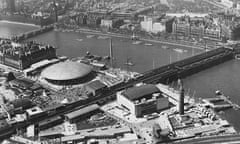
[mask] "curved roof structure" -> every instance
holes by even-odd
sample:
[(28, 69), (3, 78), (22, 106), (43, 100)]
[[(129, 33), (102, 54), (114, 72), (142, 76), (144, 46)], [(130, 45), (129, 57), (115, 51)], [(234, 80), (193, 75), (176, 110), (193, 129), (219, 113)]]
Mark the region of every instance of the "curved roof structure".
[(77, 79), (83, 77), (87, 75), (92, 71), (92, 67), (82, 63), (79, 63), (71, 61), (66, 61), (64, 62), (58, 63), (46, 68), (46, 69), (43, 70), (42, 75), (43, 78), (51, 80), (56, 80), (61, 81), (72, 80)]
[(161, 92), (156, 86), (151, 84), (146, 84), (148, 85), (144, 85), (137, 87), (130, 88), (123, 92), (122, 94), (130, 100), (134, 100), (139, 99), (146, 96), (146, 95), (150, 95), (154, 93), (158, 93)]

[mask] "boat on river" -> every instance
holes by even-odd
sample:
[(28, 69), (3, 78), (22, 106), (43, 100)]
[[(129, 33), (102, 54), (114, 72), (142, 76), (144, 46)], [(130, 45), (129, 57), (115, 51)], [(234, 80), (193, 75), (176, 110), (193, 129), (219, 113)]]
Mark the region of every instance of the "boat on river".
[(172, 49), (175, 51), (179, 53), (183, 53), (188, 51), (186, 50), (182, 50), (184, 49), (175, 48), (177, 49)]
[(154, 44), (148, 43), (143, 44), (146, 46), (152, 46)]
[(131, 44), (137, 45), (142, 43), (142, 41), (135, 41)]
[(82, 39), (75, 39), (80, 42), (84, 40)]

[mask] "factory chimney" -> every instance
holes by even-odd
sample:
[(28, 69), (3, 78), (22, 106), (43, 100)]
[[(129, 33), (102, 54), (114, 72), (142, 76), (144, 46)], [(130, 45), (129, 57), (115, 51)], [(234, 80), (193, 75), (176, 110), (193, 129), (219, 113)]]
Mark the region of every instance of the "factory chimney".
[(181, 80), (182, 79), (178, 79), (179, 93), (179, 106), (178, 104), (179, 108), (179, 113), (180, 115), (184, 115), (184, 91), (183, 84)]

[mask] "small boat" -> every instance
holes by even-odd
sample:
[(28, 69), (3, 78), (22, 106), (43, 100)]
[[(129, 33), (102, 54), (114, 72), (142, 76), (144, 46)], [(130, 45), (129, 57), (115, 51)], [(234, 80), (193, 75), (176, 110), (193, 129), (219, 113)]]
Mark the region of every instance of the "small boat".
[(126, 62), (125, 65), (130, 66), (134, 66), (134, 63), (130, 62)]
[(88, 35), (85, 37), (89, 38), (93, 38), (95, 36), (93, 35)]
[(224, 114), (224, 111), (219, 111), (219, 114)]
[(86, 56), (90, 56), (91, 54), (88, 50), (86, 53)]
[(162, 48), (165, 49), (169, 49), (169, 47), (165, 45), (163, 45)]
[(107, 65), (104, 63), (102, 63), (98, 61), (94, 60), (93, 62), (90, 62), (90, 64), (97, 67), (103, 68)]
[(84, 40), (82, 39), (75, 39), (80, 42)]
[(110, 37), (104, 36), (98, 36), (97, 40), (98, 39), (108, 39)]
[(111, 58), (111, 56), (104, 56), (103, 58), (106, 60), (110, 60)]
[(143, 42), (141, 41), (135, 41), (131, 44), (138, 45), (136, 44), (141, 44)]
[(235, 54), (235, 59), (240, 60), (240, 55), (238, 53), (236, 56)]
[(216, 90), (215, 93), (217, 95), (222, 95), (222, 92), (220, 90)]
[(177, 49), (172, 49), (175, 51), (181, 53), (187, 52), (187, 50), (182, 50), (184, 49), (175, 48)]
[(143, 44), (146, 46), (152, 46), (154, 44), (148, 43)]
[(125, 64), (125, 65), (130, 66), (134, 66), (134, 62), (133, 64), (130, 60), (130, 58), (128, 58), (126, 63)]

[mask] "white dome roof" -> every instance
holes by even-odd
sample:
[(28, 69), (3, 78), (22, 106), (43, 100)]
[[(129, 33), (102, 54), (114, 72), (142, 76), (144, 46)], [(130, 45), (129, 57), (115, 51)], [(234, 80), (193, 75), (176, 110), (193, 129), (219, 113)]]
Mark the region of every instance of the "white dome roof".
[(81, 63), (79, 63), (71, 61), (64, 61), (66, 62), (61, 62), (48, 67), (47, 68), (43, 70), (42, 75), (43, 78), (51, 80), (60, 80), (58, 81), (65, 80), (71, 80), (83, 77), (87, 75), (92, 71), (92, 67), (88, 65)]

